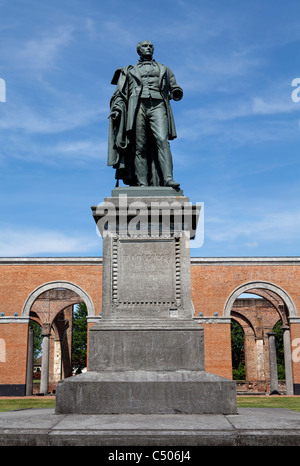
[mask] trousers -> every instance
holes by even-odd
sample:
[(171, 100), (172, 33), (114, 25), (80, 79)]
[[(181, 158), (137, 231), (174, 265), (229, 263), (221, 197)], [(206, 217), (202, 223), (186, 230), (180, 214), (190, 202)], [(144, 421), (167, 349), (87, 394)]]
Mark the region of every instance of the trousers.
[(149, 183), (149, 168), (148, 151), (151, 138), (149, 138), (149, 130), (151, 131), (157, 150), (158, 163), (162, 174), (164, 185), (173, 180), (173, 167), (172, 156), (168, 136), (168, 118), (166, 109), (163, 100), (150, 99), (141, 99), (137, 112), (135, 130), (135, 168), (138, 184), (141, 186), (147, 186)]

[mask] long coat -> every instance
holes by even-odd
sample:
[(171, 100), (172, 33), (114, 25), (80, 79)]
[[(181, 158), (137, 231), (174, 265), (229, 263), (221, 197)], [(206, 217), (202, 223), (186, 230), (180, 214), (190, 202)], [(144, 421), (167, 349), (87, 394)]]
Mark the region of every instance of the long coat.
[[(107, 164), (117, 169), (116, 174), (116, 179), (123, 179), (126, 184), (134, 184), (134, 164), (133, 159), (134, 147), (134, 136), (133, 132), (135, 123), (135, 119), (143, 86), (140, 73), (137, 65), (130, 65), (124, 68), (117, 69), (112, 80), (112, 84), (116, 84), (117, 86), (111, 100), (110, 107), (111, 113), (118, 109), (120, 117), (117, 121), (110, 119), (109, 130), (108, 153), (108, 160)], [(173, 98), (173, 93), (176, 92), (180, 97), (175, 99), (178, 100), (182, 97), (183, 91), (177, 83), (174, 75), (170, 68), (162, 64), (156, 62), (160, 70), (159, 81), (160, 92), (166, 108), (168, 121), (168, 136), (171, 141), (177, 137), (174, 119), (172, 109), (169, 100)]]

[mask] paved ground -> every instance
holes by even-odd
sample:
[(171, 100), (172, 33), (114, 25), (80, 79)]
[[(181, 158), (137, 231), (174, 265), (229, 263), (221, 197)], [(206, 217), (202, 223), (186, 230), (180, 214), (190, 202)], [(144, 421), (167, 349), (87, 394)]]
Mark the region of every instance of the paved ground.
[(10, 411), (0, 413), (0, 446), (113, 446), (117, 447), (134, 446), (243, 446), (300, 446), (300, 413), (283, 409), (261, 408), (240, 408), (237, 415), (187, 415), (181, 414), (165, 415), (66, 415), (62, 414), (56, 415), (54, 409), (41, 408)]

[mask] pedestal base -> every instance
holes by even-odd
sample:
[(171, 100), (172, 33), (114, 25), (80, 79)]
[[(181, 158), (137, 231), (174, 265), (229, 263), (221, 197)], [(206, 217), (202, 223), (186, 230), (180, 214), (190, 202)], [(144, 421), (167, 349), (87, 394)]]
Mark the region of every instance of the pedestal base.
[(56, 396), (56, 414), (169, 414), (173, 413), (198, 414), (236, 414), (237, 410), (236, 403), (236, 389), (233, 381), (202, 371), (188, 371), (182, 370), (158, 372), (153, 371), (99, 372), (90, 372), (66, 379), (58, 384)]
[(90, 345), (89, 372), (58, 382), (56, 394), (56, 414), (166, 414), (176, 413), (195, 414), (235, 414), (237, 409), (236, 402), (236, 385), (233, 381), (205, 372), (204, 361), (204, 347), (203, 330), (196, 321), (169, 319), (168, 321), (140, 322), (109, 321), (105, 319), (90, 329)]

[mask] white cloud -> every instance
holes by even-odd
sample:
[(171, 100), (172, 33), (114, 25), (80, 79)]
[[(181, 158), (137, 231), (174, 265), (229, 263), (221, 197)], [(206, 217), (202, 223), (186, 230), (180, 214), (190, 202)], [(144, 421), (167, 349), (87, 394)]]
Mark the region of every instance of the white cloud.
[(128, 25), (122, 26), (121, 22), (113, 21), (105, 21), (101, 26), (101, 36), (106, 38), (109, 37), (111, 41), (118, 42), (116, 43), (122, 44), (122, 47), (136, 45), (136, 34), (131, 33), (131, 29)]
[(137, 41), (136, 37), (136, 33), (132, 32), (132, 28), (128, 28), (127, 24), (123, 25), (124, 21), (112, 20), (102, 20), (105, 18), (101, 15), (100, 19), (96, 17), (94, 18), (88, 17), (83, 20), (83, 25), (87, 32), (90, 40), (94, 41), (98, 41), (104, 45), (108, 44), (112, 45), (113, 43), (122, 45), (122, 49), (126, 50), (127, 47), (131, 47), (136, 45)]
[(55, 231), (35, 229), (27, 230), (17, 226), (14, 228), (5, 228), (0, 230), (0, 257), (33, 256), (39, 254), (61, 255), (62, 254), (72, 254), (76, 255), (87, 252), (95, 247), (99, 240), (95, 234), (95, 240), (78, 236), (74, 236), (68, 235)]
[(96, 140), (92, 141), (88, 140), (80, 140), (82, 141), (62, 142), (52, 148), (48, 148), (54, 156), (56, 153), (59, 157), (62, 153), (66, 157), (83, 159), (100, 158), (106, 158), (107, 154), (107, 140)]
[(285, 242), (298, 240), (300, 236), (300, 210), (283, 211), (278, 207), (277, 211), (269, 212), (264, 215), (257, 213), (253, 219), (249, 213), (249, 219), (244, 219), (237, 215), (235, 218), (231, 216), (225, 217), (221, 214), (217, 220), (211, 219), (206, 219), (207, 223), (206, 227), (205, 234), (210, 239), (217, 242), (232, 243), (237, 241), (242, 242), (249, 248), (256, 247), (263, 243), (265, 244), (277, 242)]
[(295, 105), (292, 101), (292, 99), (286, 100), (288, 99), (283, 99), (279, 97), (275, 99), (267, 100), (264, 98), (259, 97), (255, 97), (252, 102), (252, 110), (254, 115), (269, 115), (285, 113), (293, 112), (297, 109)]
[(27, 133), (47, 134), (54, 133), (58, 133), (85, 125), (93, 122), (98, 118), (108, 113), (108, 108), (96, 103), (89, 103), (80, 101), (80, 99), (72, 99), (68, 96), (63, 96), (59, 102), (54, 99), (42, 108), (32, 106), (17, 96), (13, 96), (16, 98), (7, 102), (4, 111), (0, 120), (0, 128), (4, 130), (23, 131)]
[(291, 98), (292, 87), (291, 89), (287, 84), (284, 88), (281, 83), (276, 90), (269, 89), (266, 91), (262, 91), (262, 95), (258, 96), (253, 96), (245, 95), (244, 97), (240, 95), (236, 96), (232, 96), (228, 99), (219, 100), (215, 103), (187, 111), (186, 115), (196, 120), (206, 120), (211, 124), (215, 121), (229, 121), (251, 116), (266, 115), (272, 115), (286, 113), (291, 113), (299, 111), (300, 106), (295, 105)]
[(249, 248), (255, 248), (259, 246), (259, 243), (255, 241), (251, 242), (249, 242), (245, 243), (245, 247), (246, 246)]
[(42, 136), (43, 142), (39, 140), (36, 141), (34, 137), (16, 133), (8, 135), (2, 143), (2, 147), (0, 147), (0, 162), (14, 159), (26, 162), (34, 162), (40, 165), (54, 166), (58, 165), (62, 166), (63, 163), (69, 164), (73, 166), (76, 164), (81, 166), (86, 165), (90, 166), (91, 162), (101, 161), (102, 165), (106, 167), (107, 151), (108, 142), (106, 138), (86, 137), (86, 139), (73, 139), (69, 136), (61, 135), (56, 138), (46, 136)]
[(73, 31), (73, 27), (69, 25), (59, 27), (52, 32), (52, 33), (39, 38), (27, 41), (21, 49), (17, 53), (17, 58), (24, 66), (26, 63), (26, 69), (31, 68), (36, 71), (41, 70), (45, 70), (51, 67), (55, 66), (56, 61), (62, 48), (68, 46), (72, 40)]
[(268, 141), (286, 140), (290, 141), (299, 136), (297, 122), (300, 116), (300, 105), (295, 104), (291, 98), (292, 89), (289, 83), (280, 82), (271, 89), (261, 90), (260, 94), (249, 96), (233, 95), (229, 97), (212, 100), (207, 104), (185, 111), (179, 116), (177, 124), (178, 136), (193, 141), (208, 136), (236, 144), (241, 144)]

